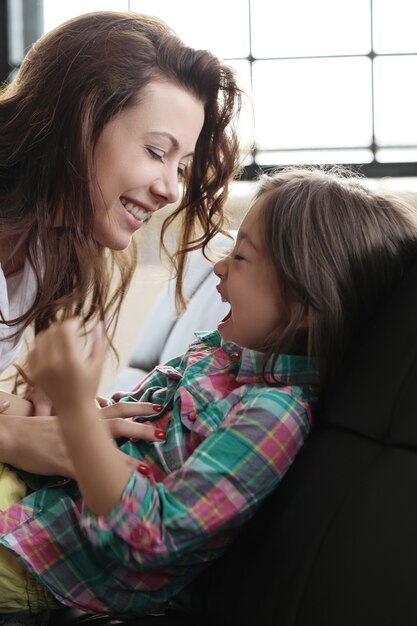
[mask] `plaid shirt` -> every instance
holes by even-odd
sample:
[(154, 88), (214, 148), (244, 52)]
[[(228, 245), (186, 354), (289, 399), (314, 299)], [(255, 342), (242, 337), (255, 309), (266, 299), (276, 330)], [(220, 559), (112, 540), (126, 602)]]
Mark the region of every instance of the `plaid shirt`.
[(263, 368), (263, 354), (228, 343), (221, 346), (219, 333), (200, 333), (185, 355), (155, 368), (125, 400), (159, 403), (165, 408), (152, 421), (168, 431), (165, 442), (120, 442), (122, 449), (150, 467), (150, 477), (133, 472), (120, 501), (108, 515), (96, 517), (85, 509), (74, 481), (38, 489), (47, 479), (25, 474), (25, 479), (36, 491), (0, 515), (0, 542), (15, 552), (61, 602), (85, 610), (130, 616), (154, 610), (178, 592), (212, 560), (220, 556), (238, 528), (250, 518), (284, 476), (311, 428), (311, 405), (317, 394), (317, 375), (314, 363), (309, 363), (306, 357), (281, 355), (272, 370), (271, 361)]

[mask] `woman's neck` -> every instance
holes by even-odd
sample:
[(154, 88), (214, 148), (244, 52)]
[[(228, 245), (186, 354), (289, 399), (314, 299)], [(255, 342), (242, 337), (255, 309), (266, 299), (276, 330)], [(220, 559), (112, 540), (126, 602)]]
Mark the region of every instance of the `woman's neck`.
[(0, 261), (3, 272), (6, 277), (22, 269), (24, 265), (26, 257), (25, 245), (18, 246), (21, 234), (17, 234), (9, 235), (5, 234), (0, 236)]

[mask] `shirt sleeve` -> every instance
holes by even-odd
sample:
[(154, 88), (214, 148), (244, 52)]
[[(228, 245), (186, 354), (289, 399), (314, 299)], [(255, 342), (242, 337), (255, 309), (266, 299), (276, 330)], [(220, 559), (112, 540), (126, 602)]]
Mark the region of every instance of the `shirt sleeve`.
[(308, 407), (292, 395), (275, 388), (262, 388), (247, 395), (230, 410), (222, 425), (201, 443), (182, 467), (168, 476), (161, 482), (153, 485), (144, 477), (136, 472), (131, 476), (120, 501), (106, 517), (96, 517), (83, 510), (83, 525), (91, 542), (100, 545), (106, 544), (120, 561), (128, 563), (133, 558), (140, 567), (163, 565), (192, 552), (201, 559), (208, 547), (224, 545), (229, 539), (231, 532), (251, 517), (270, 492), (275, 489), (293, 461), (310, 429), (310, 417)]

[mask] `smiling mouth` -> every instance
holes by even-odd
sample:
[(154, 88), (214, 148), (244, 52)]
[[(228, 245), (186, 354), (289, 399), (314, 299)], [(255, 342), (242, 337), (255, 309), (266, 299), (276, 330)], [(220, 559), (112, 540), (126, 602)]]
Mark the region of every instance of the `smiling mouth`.
[(123, 198), (121, 200), (122, 204), (127, 211), (129, 213), (138, 220), (143, 222), (148, 220), (152, 216), (152, 212), (129, 201)]
[(222, 324), (228, 321), (231, 317), (232, 313), (232, 309), (230, 308), (229, 312), (226, 314), (224, 318), (220, 320), (219, 324)]

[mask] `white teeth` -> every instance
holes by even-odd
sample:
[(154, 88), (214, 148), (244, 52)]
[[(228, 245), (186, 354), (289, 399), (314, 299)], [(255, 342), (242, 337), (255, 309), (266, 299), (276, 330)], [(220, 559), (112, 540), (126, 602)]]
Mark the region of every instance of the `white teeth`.
[(139, 207), (131, 202), (126, 202), (124, 201), (122, 202), (127, 211), (131, 214), (137, 219), (142, 220), (140, 221), (145, 221), (151, 217), (152, 213), (144, 209)]

